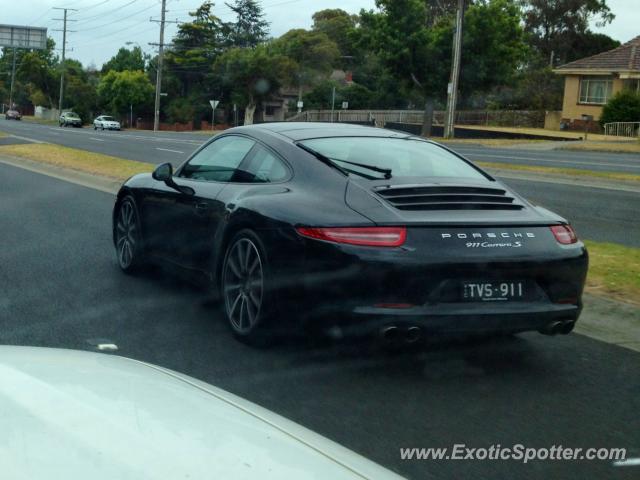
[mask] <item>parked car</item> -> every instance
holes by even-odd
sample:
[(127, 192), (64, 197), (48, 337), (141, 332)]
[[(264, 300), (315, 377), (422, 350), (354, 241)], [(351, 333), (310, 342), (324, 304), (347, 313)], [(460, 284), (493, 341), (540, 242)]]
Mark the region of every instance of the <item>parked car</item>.
[(339, 480), (401, 480), (400, 476), (348, 449), (304, 427), (235, 395), (188, 376), (137, 360), (100, 353), (47, 348), (0, 346), (0, 407), (2, 414), (2, 478), (39, 480), (50, 479), (213, 479), (308, 480), (322, 478)]
[(59, 125), (65, 127), (70, 125), (74, 127), (82, 127), (82, 121), (79, 115), (72, 111), (63, 112), (60, 116), (59, 121)]
[(128, 273), (154, 257), (201, 273), (212, 294), (219, 294), (230, 329), (239, 339), (261, 342), (275, 332), (286, 334), (304, 324), (350, 335), (376, 334), (387, 340), (411, 343), (436, 333), (488, 334), (536, 331), (547, 334), (569, 334), (580, 314), (588, 262), (587, 251), (566, 219), (529, 201), (470, 161), (436, 143), (407, 134), (377, 128), (340, 124), (291, 122), (233, 128), (206, 143), (173, 172), (171, 163), (160, 164), (152, 174), (138, 174), (127, 181), (119, 191), (113, 214), (113, 238), (120, 268)]
[(12, 120), (10, 119), (17, 120), (21, 120), (21, 115), (19, 111), (12, 109), (6, 111), (5, 115), (5, 119), (8, 120)]
[(106, 115), (101, 115), (94, 120), (93, 125), (95, 131), (99, 128), (102, 130), (108, 129), (109, 130), (121, 130), (121, 125), (114, 117)]

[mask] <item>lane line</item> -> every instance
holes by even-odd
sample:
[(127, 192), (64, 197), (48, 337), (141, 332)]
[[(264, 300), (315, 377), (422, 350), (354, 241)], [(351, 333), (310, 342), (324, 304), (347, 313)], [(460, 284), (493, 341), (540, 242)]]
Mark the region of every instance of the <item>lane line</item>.
[(183, 151), (179, 151), (175, 150), (162, 148), (156, 147), (156, 150), (167, 151), (167, 152), (178, 153), (183, 154), (184, 152)]
[(90, 140), (102, 142), (106, 141), (105, 140), (92, 137), (90, 137)]
[(529, 157), (506, 156), (486, 154), (472, 154), (471, 157), (501, 158), (512, 160), (526, 160), (538, 162), (553, 163), (558, 163), (578, 165), (610, 166), (611, 167), (623, 167), (640, 168), (640, 164), (609, 163), (576, 161), (564, 160), (544, 159)]

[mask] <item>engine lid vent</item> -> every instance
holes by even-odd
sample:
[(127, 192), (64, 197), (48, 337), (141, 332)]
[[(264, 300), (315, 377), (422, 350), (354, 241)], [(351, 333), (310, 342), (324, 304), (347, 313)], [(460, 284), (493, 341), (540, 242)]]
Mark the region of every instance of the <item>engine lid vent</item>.
[(520, 210), (524, 208), (523, 204), (516, 202), (515, 198), (507, 194), (506, 190), (498, 188), (489, 188), (473, 186), (445, 186), (404, 185), (400, 186), (384, 186), (374, 188), (374, 192), (383, 198), (394, 207), (401, 210)]

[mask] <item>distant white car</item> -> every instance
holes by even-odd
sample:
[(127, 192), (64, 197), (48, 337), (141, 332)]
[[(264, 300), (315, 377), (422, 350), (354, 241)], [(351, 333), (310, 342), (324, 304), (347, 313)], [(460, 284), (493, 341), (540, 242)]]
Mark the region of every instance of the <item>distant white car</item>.
[(99, 128), (102, 130), (108, 129), (109, 130), (121, 130), (121, 124), (111, 116), (103, 115), (96, 118), (93, 123), (95, 131)]
[(139, 361), (106, 354), (45, 348), (0, 346), (0, 452), (1, 478), (38, 480), (61, 479), (75, 480), (184, 479), (303, 480), (319, 479), (344, 480), (356, 479), (401, 480), (399, 476), (336, 443), (274, 413), (218, 388), (170, 370)]

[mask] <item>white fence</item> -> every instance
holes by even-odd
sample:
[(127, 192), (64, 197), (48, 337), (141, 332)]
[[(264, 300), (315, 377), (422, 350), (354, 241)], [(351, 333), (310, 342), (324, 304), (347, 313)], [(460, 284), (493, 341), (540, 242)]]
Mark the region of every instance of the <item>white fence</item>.
[(421, 124), (423, 120), (424, 111), (416, 110), (336, 110), (332, 112), (329, 110), (308, 110), (288, 118), (287, 121), (320, 122), (374, 122), (378, 126), (382, 126), (389, 122), (410, 123)]
[(640, 122), (613, 122), (604, 124), (604, 134), (608, 136), (627, 137), (631, 137), (631, 138), (640, 136)]

